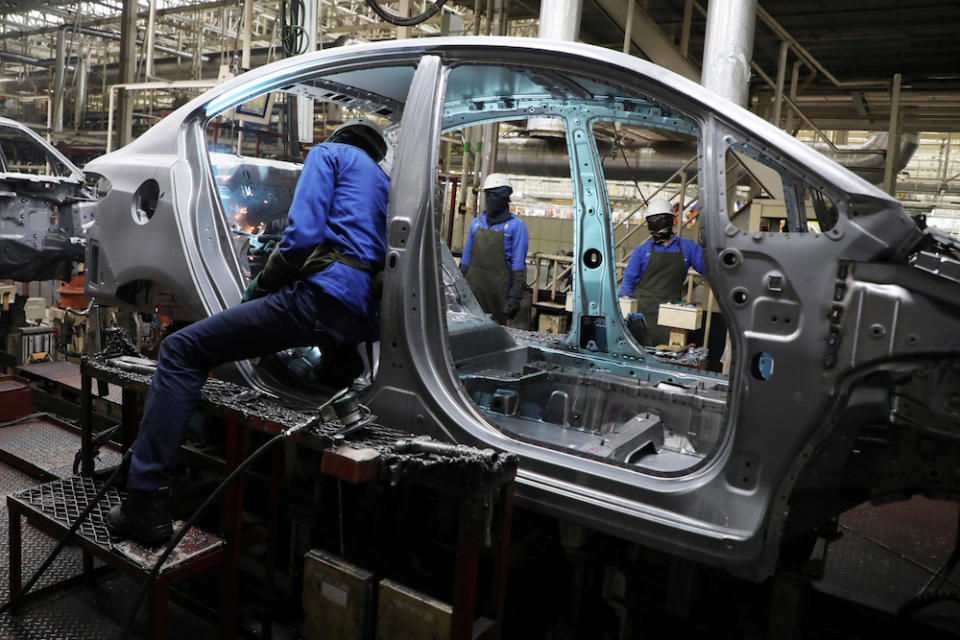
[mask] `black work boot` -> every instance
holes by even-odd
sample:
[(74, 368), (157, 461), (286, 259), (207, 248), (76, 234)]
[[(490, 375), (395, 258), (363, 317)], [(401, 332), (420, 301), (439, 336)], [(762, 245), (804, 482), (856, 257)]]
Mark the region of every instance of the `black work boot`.
[(172, 519), (170, 513), (170, 489), (144, 490), (130, 488), (126, 500), (120, 505), (112, 507), (106, 518), (107, 525), (113, 535), (139, 543), (146, 546), (156, 546), (169, 540), (173, 535)]

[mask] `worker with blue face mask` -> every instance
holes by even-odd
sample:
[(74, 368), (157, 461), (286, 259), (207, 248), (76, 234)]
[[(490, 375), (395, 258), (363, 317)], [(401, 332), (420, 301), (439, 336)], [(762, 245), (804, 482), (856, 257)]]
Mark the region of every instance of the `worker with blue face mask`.
[(262, 271), (247, 286), (240, 303), (172, 333), (161, 344), (156, 369), (145, 404), (141, 428), (136, 439), (127, 479), (128, 498), (109, 512), (106, 521), (113, 535), (148, 545), (160, 544), (173, 536), (169, 488), (175, 476), (180, 446), (192, 414), (199, 405), (201, 389), (211, 369), (226, 362), (264, 356), (295, 347), (319, 347), (323, 362), (322, 381), (334, 389), (348, 385), (364, 369), (355, 345), (371, 337), (376, 328), (379, 304), (375, 284), (384, 267), (389, 179), (379, 165), (388, 149), (379, 126), (364, 117), (343, 123), (326, 141), (308, 152), (287, 217), (288, 223)]
[(525, 261), (529, 242), (526, 224), (509, 210), (510, 195), (513, 191), (509, 178), (505, 174), (494, 173), (487, 176), (483, 184), (485, 200), (485, 214), (474, 219), (470, 226), (460, 265), (461, 270), (483, 311), (490, 314), (499, 324), (504, 324), (518, 313), (524, 292), (526, 271)]
[(651, 237), (633, 251), (624, 272), (619, 297), (635, 297), (638, 303), (638, 311), (643, 314), (650, 345), (666, 344), (669, 340), (669, 328), (658, 325), (659, 304), (681, 301), (684, 281), (690, 266), (703, 275), (704, 269), (702, 250), (696, 242), (676, 236), (673, 231), (674, 217), (673, 208), (667, 200), (655, 199), (649, 202), (644, 218)]

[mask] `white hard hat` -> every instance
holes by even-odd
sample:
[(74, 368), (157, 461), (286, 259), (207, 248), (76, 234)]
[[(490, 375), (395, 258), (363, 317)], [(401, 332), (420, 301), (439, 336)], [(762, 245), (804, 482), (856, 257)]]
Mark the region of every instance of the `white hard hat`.
[(490, 173), (484, 180), (482, 188), (484, 191), (495, 188), (502, 187), (508, 187), (512, 189), (512, 185), (507, 175), (500, 173)]
[(674, 211), (672, 206), (666, 199), (654, 199), (649, 201), (647, 209), (644, 215), (644, 220), (654, 216), (666, 214), (673, 215)]

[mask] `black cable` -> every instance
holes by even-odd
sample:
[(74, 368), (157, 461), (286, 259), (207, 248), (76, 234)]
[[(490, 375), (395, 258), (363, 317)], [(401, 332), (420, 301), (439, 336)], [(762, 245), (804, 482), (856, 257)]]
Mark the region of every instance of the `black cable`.
[[(122, 424), (117, 424), (102, 431), (92, 438), (91, 445), (91, 459), (97, 458), (100, 450), (122, 426)], [(79, 474), (83, 451), (82, 449), (76, 453), (73, 461), (72, 470), (74, 475)]]
[[(200, 516), (235, 478), (246, 469), (265, 452), (276, 443), (289, 435), (287, 431), (278, 434), (269, 440), (233, 470), (194, 512), (168, 544), (164, 551), (159, 557), (149, 575), (143, 583), (130, 613), (121, 638), (126, 640), (130, 637), (137, 613), (151, 585), (156, 579), (164, 562)], [(241, 544), (238, 539), (233, 544)]]
[(65, 534), (26, 584), (0, 608), (0, 614), (7, 612), (21, 599), (25, 596), (49, 567), (66, 545), (68, 541), (76, 532), (80, 525), (98, 504), (108, 490), (116, 480), (121, 470), (132, 454), (132, 449), (128, 449), (121, 462), (114, 470), (93, 499), (80, 514)]
[(281, 5), (281, 42), (285, 57), (291, 57), (305, 52), (305, 40), (306, 32), (302, 25), (305, 15), (305, 7), (302, 0), (291, 0), (289, 23), (287, 19), (287, 0), (282, 0)]
[(949, 556), (939, 568), (929, 579), (917, 594), (909, 599), (900, 606), (898, 614), (902, 616), (912, 616), (922, 609), (932, 604), (943, 601), (960, 601), (960, 593), (955, 589), (945, 587), (960, 560), (960, 514), (958, 514), (957, 534), (955, 538), (954, 547)]
[(365, 0), (367, 5), (382, 19), (392, 25), (406, 27), (419, 25), (434, 16), (443, 6), (447, 0), (438, 0), (425, 11), (419, 15), (405, 18), (394, 15), (383, 9), (376, 0)]
[(911, 598), (899, 607), (898, 611), (898, 615), (905, 617), (911, 617), (917, 614), (920, 610), (937, 603), (947, 601), (960, 602), (960, 592), (953, 590), (942, 590), (931, 591), (919, 594)]
[[(137, 613), (150, 586), (156, 579), (164, 562), (200, 516), (235, 478), (244, 471), (265, 452), (278, 442), (305, 428), (312, 426), (322, 421), (322, 410), (349, 391), (349, 387), (345, 387), (335, 393), (316, 409), (316, 417), (308, 422), (285, 429), (262, 445), (227, 476), (197, 509), (174, 536), (156, 562), (151, 572), (141, 587), (129, 616), (122, 635), (122, 640), (127, 640), (130, 636)], [(240, 544), (240, 540), (235, 540), (234, 544)]]

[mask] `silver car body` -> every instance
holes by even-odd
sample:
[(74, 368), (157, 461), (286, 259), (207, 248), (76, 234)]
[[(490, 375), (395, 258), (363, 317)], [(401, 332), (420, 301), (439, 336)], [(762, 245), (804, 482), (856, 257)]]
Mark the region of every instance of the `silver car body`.
[[(957, 244), (917, 225), (891, 197), (768, 123), (678, 75), (639, 59), (587, 45), (522, 39), (424, 39), (357, 45), (287, 59), (244, 74), (193, 100), (126, 147), (87, 164), (89, 177), (105, 180), (96, 224), (89, 235), (87, 293), (102, 303), (162, 309), (191, 320), (239, 303), (246, 270), (231, 233), (230, 179), (241, 166), (245, 181), (268, 188), (275, 215), (282, 213), (299, 166), (268, 160), (218, 158), (207, 151), (203, 128), (211, 117), (273, 89), (345, 102), (369, 111), (380, 105), (394, 135), (379, 370), (364, 399), (385, 424), (414, 433), (515, 452), (521, 459), (517, 492), (521, 505), (760, 580), (774, 571), (782, 542), (804, 534), (859, 501), (903, 498), (915, 493), (957, 498), (960, 449), (960, 265)], [(437, 234), (436, 171), (441, 133), (468, 125), (549, 116), (564, 121), (576, 202), (574, 296), (571, 330), (563, 340), (512, 332), (479, 315)], [(698, 135), (700, 229), (708, 278), (730, 329), (734, 356), (729, 377), (660, 363), (629, 338), (617, 304), (609, 205), (591, 127), (597, 117)], [(731, 224), (724, 174), (729, 150), (788, 172), (835, 204), (829, 229), (804, 233), (749, 232)], [(234, 368), (253, 387), (302, 395), (248, 361)], [(772, 373), (756, 371), (761, 356), (776, 362)]]
[(26, 282), (35, 280), (58, 279), (69, 280), (74, 266), (84, 258), (83, 239), (85, 225), (93, 221), (95, 206), (93, 192), (85, 186), (83, 173), (48, 142), (24, 125), (8, 118), (0, 118), (0, 277)]

